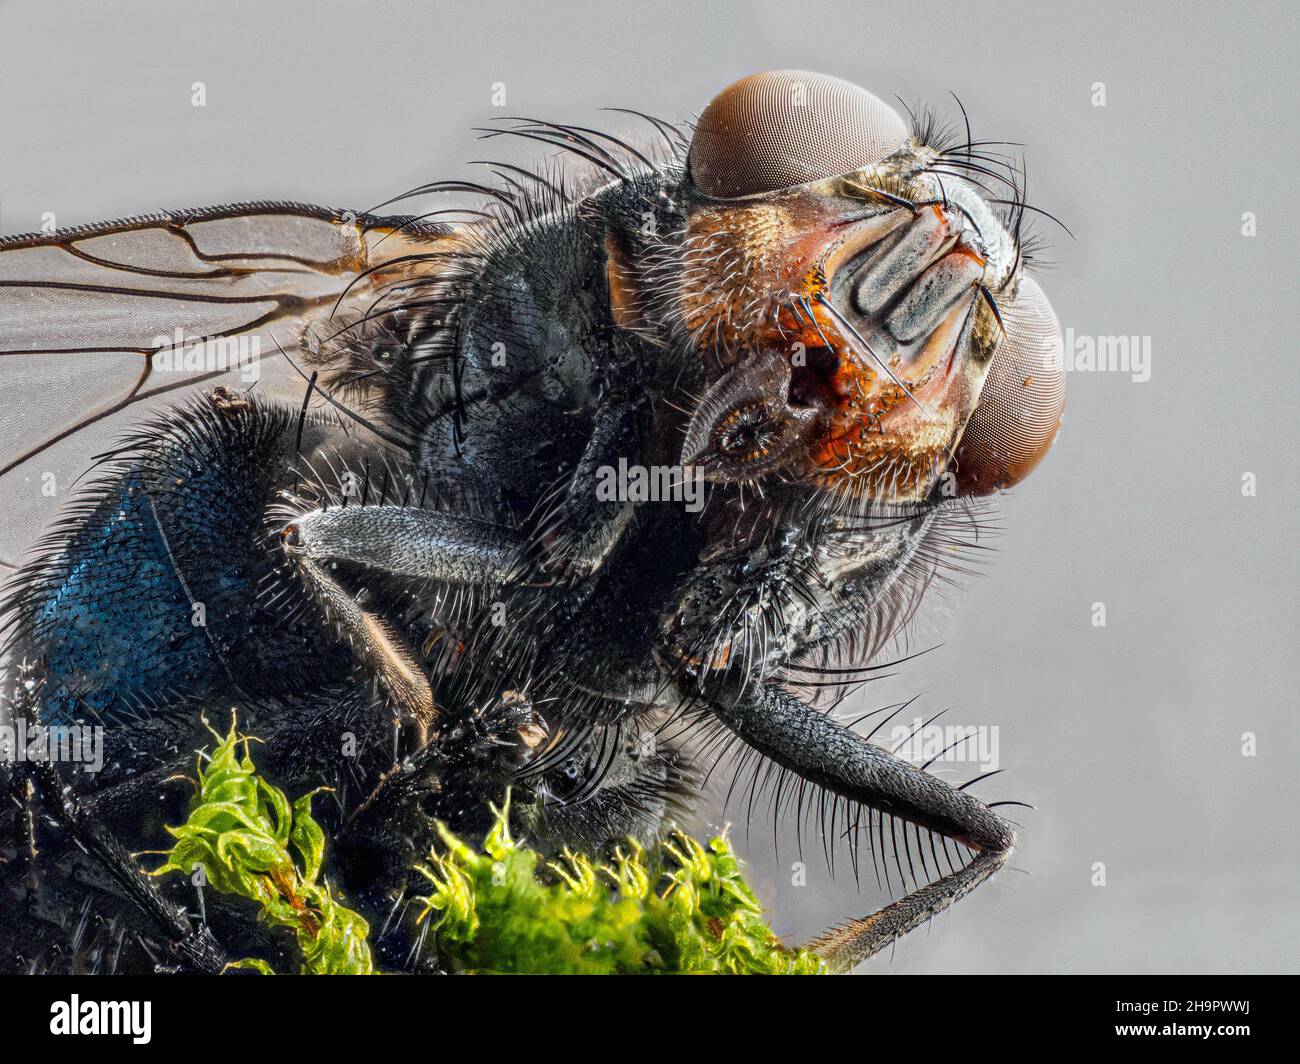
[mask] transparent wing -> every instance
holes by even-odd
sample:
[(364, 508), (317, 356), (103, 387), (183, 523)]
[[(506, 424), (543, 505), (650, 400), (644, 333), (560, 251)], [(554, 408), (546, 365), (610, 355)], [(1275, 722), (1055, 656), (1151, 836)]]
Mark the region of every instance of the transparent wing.
[(218, 384), (289, 398), (302, 396), (303, 381), (282, 355), (293, 357), (307, 325), (365, 314), (396, 274), (416, 270), (420, 261), (452, 235), (447, 227), (287, 203), (247, 203), (149, 215), (53, 232), (0, 238), (0, 514), (0, 563), (10, 569), (49, 520), (89, 462), (149, 408), (179, 398), (187, 389)]

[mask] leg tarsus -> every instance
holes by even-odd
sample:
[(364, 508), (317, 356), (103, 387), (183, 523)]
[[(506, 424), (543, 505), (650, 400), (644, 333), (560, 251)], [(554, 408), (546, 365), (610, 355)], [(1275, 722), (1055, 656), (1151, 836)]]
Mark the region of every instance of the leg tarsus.
[(834, 972), (845, 972), (943, 911), (985, 881), (1005, 863), (1011, 850), (981, 852), (965, 866), (939, 880), (918, 889), (867, 917), (850, 920), (817, 936), (804, 947), (823, 957)]
[[(880, 748), (777, 687), (764, 687), (755, 695), (735, 702), (715, 702), (712, 707), (728, 728), (763, 755), (837, 795), (875, 810), (879, 818), (877, 835), (883, 847), (883, 817), (902, 819), (905, 841), (908, 823), (941, 836), (951, 872), (942, 878), (922, 886), (870, 916), (848, 922), (819, 936), (807, 947), (823, 955), (835, 970), (849, 969), (939, 913), (984, 882), (1006, 862), (1015, 845), (1015, 829), (976, 798)], [(976, 852), (973, 860), (955, 867), (946, 845), (951, 838)], [(899, 874), (905, 890), (906, 883), (900, 862)], [(897, 834), (890, 829), (897, 849)]]

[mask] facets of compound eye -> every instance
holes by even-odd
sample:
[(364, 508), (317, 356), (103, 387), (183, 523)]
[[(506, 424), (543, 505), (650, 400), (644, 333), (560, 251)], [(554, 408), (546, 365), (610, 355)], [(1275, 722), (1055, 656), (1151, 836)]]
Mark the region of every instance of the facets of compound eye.
[(979, 402), (968, 423), (954, 457), (958, 494), (985, 495), (1014, 486), (1031, 473), (1050, 449), (1058, 431), (1065, 403), (1065, 376), (1060, 328), (1049, 301), (1035, 281), (1026, 277), (1016, 298), (1000, 308), (1007, 335), (995, 351)]
[(908, 136), (908, 126), (893, 109), (866, 90), (844, 80), (813, 72), (782, 70), (750, 75), (723, 89), (705, 109), (696, 125), (689, 153), (689, 172), (697, 190), (714, 198), (729, 199), (767, 193), (848, 173), (879, 162), (896, 150)]

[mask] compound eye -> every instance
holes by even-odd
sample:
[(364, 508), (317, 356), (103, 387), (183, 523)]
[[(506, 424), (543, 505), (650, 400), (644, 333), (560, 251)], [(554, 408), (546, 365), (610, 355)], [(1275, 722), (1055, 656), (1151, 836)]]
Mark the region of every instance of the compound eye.
[(750, 75), (723, 89), (705, 109), (696, 125), (689, 154), (689, 170), (696, 188), (710, 198), (731, 199), (767, 193), (846, 174), (879, 162), (897, 150), (908, 136), (908, 127), (893, 109), (866, 90), (841, 79), (811, 72), (782, 70)]
[(996, 350), (980, 398), (954, 455), (958, 494), (987, 495), (1019, 483), (1039, 464), (1055, 440), (1063, 412), (1066, 392), (1060, 328), (1049, 301), (1034, 280), (1025, 277), (1016, 299), (1000, 307), (1006, 335)]

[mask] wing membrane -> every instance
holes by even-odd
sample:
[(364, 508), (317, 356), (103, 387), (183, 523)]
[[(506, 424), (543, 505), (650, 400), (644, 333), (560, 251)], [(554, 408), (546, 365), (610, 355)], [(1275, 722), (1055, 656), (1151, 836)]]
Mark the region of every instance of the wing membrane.
[(396, 275), (419, 271), (421, 258), (453, 237), (449, 228), (401, 217), (383, 218), (291, 203), (261, 202), (161, 213), (40, 234), (0, 238), (0, 496), (7, 526), (0, 537), (0, 560), (12, 566), (96, 452), (106, 450), (114, 436), (141, 414), (140, 404), (202, 385), (229, 383), (231, 387), (301, 397), (299, 378), (280, 358), (281, 350), (294, 352), (306, 326), (330, 319), (336, 312), (363, 314)]

